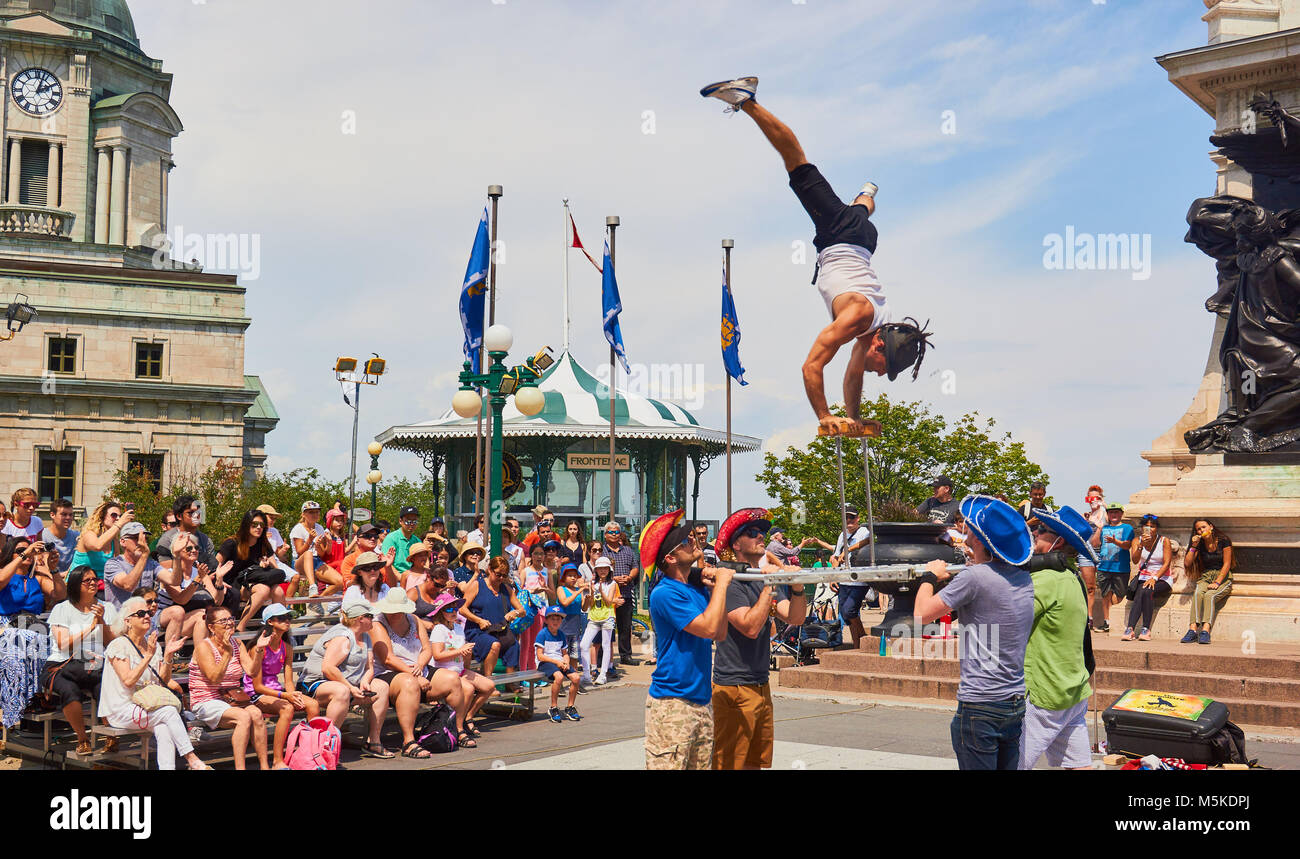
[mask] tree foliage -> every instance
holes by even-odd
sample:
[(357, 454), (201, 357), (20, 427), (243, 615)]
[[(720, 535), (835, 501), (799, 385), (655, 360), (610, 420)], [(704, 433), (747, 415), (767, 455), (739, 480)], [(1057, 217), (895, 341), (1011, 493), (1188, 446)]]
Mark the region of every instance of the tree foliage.
[[(955, 498), (971, 493), (1004, 494), (1016, 503), (1027, 496), (1030, 483), (1049, 480), (1039, 465), (1027, 459), (1023, 442), (1014, 441), (1009, 431), (998, 435), (994, 420), (971, 412), (951, 422), (921, 402), (893, 402), (883, 393), (874, 401), (863, 401), (862, 415), (882, 423), (882, 437), (870, 440), (872, 499), (878, 520), (898, 521), (931, 494), (930, 480), (943, 473), (953, 480)], [(771, 510), (776, 521), (787, 526), (791, 537), (815, 536), (832, 543), (841, 528), (834, 438), (814, 437), (805, 448), (787, 447), (785, 455), (765, 454), (763, 468), (755, 478), (779, 504)], [(843, 439), (845, 498), (866, 516), (861, 440)], [(843, 410), (837, 407), (831, 411), (843, 415)]]
[[(282, 514), (279, 527), (284, 535), (298, 519), (303, 502), (314, 499), (326, 510), (338, 502), (347, 503), (347, 480), (332, 481), (322, 478), (316, 468), (301, 468), (279, 474), (270, 473), (248, 484), (244, 484), (242, 467), (223, 459), (199, 474), (173, 474), (165, 495), (156, 493), (147, 477), (136, 470), (117, 472), (105, 498), (135, 505), (136, 517), (156, 535), (160, 530), (164, 514), (181, 495), (190, 495), (204, 502), (206, 522), (201, 529), (218, 542), (235, 534), (244, 513), (261, 505), (269, 504)], [(435, 493), (432, 479), (416, 481), (404, 479), (383, 481), (378, 487), (377, 518), (386, 520), (395, 528), (401, 507), (412, 504), (420, 509), (423, 527), (433, 517)], [(369, 484), (358, 483), (356, 502), (357, 508), (370, 507)]]

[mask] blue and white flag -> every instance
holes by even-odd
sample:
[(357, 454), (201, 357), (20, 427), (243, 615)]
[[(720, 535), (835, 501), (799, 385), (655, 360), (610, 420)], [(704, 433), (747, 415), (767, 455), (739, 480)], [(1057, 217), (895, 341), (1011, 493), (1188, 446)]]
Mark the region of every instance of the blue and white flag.
[(490, 256), (490, 244), (488, 226), (488, 211), (486, 206), (479, 223), (460, 298), (460, 317), (465, 335), (464, 352), (471, 364), (473, 374), (481, 373), (480, 356), (484, 333), (485, 303)]
[(721, 347), (725, 369), (729, 376), (735, 379), (743, 386), (748, 384), (743, 377), (745, 371), (740, 361), (738, 349), (741, 336), (736, 310), (724, 266), (723, 273), (721, 323)]
[(610, 254), (608, 240), (604, 248), (602, 279), (603, 326), (606, 338), (619, 358), (625, 371), (630, 373), (618, 320), (622, 307)]

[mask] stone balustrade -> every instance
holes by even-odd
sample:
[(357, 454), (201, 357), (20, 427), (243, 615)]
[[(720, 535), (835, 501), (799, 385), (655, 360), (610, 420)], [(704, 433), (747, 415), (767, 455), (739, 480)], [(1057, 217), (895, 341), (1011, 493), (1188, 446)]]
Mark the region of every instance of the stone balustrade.
[(73, 213), (53, 208), (16, 204), (0, 204), (0, 235), (17, 237), (22, 236), (55, 239), (70, 240), (75, 217)]

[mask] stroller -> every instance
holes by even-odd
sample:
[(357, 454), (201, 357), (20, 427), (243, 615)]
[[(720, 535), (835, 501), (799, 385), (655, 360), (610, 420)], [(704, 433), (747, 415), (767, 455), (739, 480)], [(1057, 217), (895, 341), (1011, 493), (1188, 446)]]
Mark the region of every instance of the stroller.
[[(817, 593), (809, 605), (806, 620), (801, 626), (790, 626), (778, 618), (774, 619), (775, 630), (771, 648), (771, 668), (776, 669), (776, 656), (783, 655), (794, 657), (796, 667), (819, 664), (816, 653), (820, 649), (838, 647), (843, 641), (835, 594), (823, 585), (818, 585)], [(828, 614), (830, 619), (823, 619)]]

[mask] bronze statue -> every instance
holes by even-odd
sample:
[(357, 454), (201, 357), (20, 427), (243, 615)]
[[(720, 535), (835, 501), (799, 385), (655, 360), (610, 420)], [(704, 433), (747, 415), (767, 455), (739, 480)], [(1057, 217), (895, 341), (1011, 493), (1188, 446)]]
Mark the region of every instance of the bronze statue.
[(1225, 194), (1194, 201), (1186, 218), (1190, 227), (1185, 239), (1217, 260), (1218, 291), (1205, 302), (1207, 310), (1228, 317), (1219, 355), (1227, 391), (1227, 408), (1214, 420), (1183, 435), (1192, 452), (1259, 452), (1300, 449), (1300, 180), (1300, 123), (1274, 101), (1255, 99), (1250, 108), (1274, 122), (1273, 127), (1210, 138), (1223, 152), (1252, 174), (1253, 201)]

